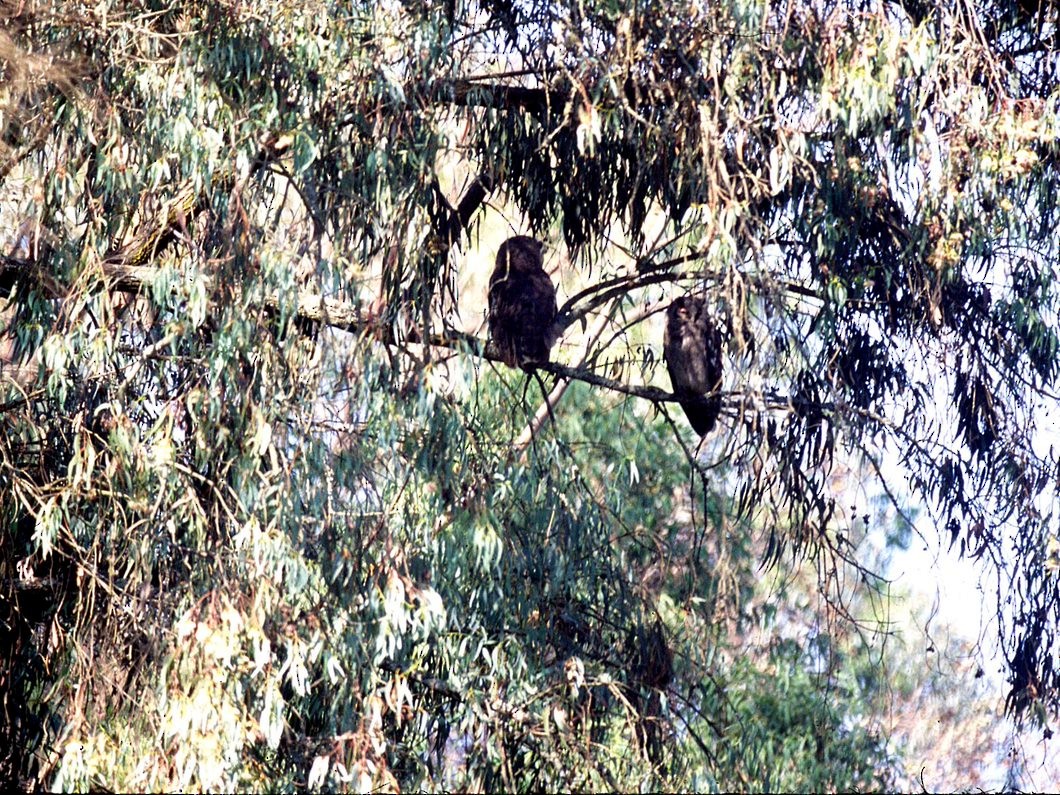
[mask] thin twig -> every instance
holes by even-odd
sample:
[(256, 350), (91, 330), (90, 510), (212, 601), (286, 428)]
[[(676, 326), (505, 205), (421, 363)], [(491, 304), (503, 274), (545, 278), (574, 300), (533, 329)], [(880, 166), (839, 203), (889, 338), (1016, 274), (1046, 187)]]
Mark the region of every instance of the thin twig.
[[(513, 448), (520, 456), (524, 455), (530, 442), (540, 430), (547, 416), (551, 416), (553, 410), (571, 383), (570, 379), (558, 379), (555, 385), (524, 430), (514, 443)], [(611, 318), (610, 313), (605, 313), (600, 315), (590, 332), (578, 367), (583, 367), (588, 359), (592, 350)]]

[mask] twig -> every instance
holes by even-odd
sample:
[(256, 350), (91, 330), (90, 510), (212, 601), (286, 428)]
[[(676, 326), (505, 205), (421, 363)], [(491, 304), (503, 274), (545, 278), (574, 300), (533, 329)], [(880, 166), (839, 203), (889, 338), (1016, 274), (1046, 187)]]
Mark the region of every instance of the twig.
[[(557, 404), (571, 383), (570, 379), (558, 379), (553, 389), (545, 396), (545, 400), (514, 444), (514, 449), (520, 456), (524, 455), (529, 443), (540, 430), (547, 416), (551, 416), (552, 410)], [(610, 319), (610, 314), (606, 313), (601, 315), (591, 330), (580, 361), (577, 367), (583, 367), (589, 357), (590, 352), (601, 335)]]

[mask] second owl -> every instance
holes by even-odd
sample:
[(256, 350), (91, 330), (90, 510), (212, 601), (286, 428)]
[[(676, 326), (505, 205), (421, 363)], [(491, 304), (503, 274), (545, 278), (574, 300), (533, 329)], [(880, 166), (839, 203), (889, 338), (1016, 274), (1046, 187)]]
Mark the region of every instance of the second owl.
[(722, 381), (721, 335), (708, 313), (703, 297), (682, 296), (673, 301), (667, 310), (664, 338), (664, 356), (675, 394), (683, 400), (679, 401), (694, 430), (701, 435), (709, 433), (715, 425), (721, 406), (721, 399), (718, 393)]

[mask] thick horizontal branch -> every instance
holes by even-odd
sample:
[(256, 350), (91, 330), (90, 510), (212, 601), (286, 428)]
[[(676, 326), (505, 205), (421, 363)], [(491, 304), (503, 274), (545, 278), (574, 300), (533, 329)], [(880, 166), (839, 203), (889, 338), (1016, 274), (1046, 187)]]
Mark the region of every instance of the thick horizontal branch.
[[(421, 340), (413, 338), (402, 340), (395, 338), (391, 329), (380, 325), (365, 317), (359, 306), (327, 297), (305, 293), (299, 296), (294, 307), (294, 316), (299, 320), (317, 323), (358, 335), (369, 333), (384, 344), (401, 344), (408, 342), (453, 350), (500, 363), (502, 358), (489, 342), (473, 335), (452, 330)], [(539, 370), (565, 379), (581, 381), (593, 386), (659, 403), (688, 402), (686, 398), (656, 387), (630, 384), (602, 376), (588, 369), (573, 367), (556, 362), (549, 362), (539, 366)], [(159, 271), (152, 267), (106, 263), (102, 266), (108, 289), (135, 294), (149, 290)], [(791, 409), (792, 404), (789, 400), (742, 397), (739, 401), (741, 405), (761, 410)], [(28, 272), (34, 268), (33, 263), (5, 257), (0, 262), (0, 277)], [(277, 314), (290, 305), (276, 294), (265, 298), (261, 305), (269, 312)], [(724, 400), (731, 403), (736, 395), (722, 392)], [(207, 291), (211, 286), (209, 277), (200, 277), (207, 280)]]
[[(431, 335), (425, 340), (412, 336), (405, 339), (395, 338), (392, 328), (380, 324), (365, 316), (358, 305), (310, 293), (301, 293), (293, 306), (293, 317), (302, 321), (316, 323), (358, 335), (369, 334), (384, 344), (424, 344), (465, 353), (500, 364), (502, 359), (491, 343), (474, 335), (453, 330)], [(688, 402), (688, 398), (653, 386), (630, 384), (598, 374), (589, 369), (548, 362), (538, 366), (539, 370), (564, 379), (580, 381), (606, 390), (644, 399), (656, 403)], [(135, 294), (150, 290), (159, 270), (153, 267), (103, 263), (102, 267), (107, 289)], [(757, 411), (794, 410), (799, 402), (787, 397), (729, 392), (722, 392), (722, 399), (728, 408)], [(0, 260), (0, 282), (33, 272), (36, 268), (35, 263), (2, 256)], [(274, 294), (264, 298), (261, 307), (274, 315), (292, 308), (289, 302)], [(806, 404), (806, 408), (829, 412), (837, 410), (836, 405)], [(212, 288), (212, 278), (198, 277), (205, 279), (208, 293)]]
[[(654, 386), (629, 384), (603, 376), (586, 369), (571, 367), (553, 361), (537, 367), (540, 370), (551, 373), (559, 377), (583, 382), (612, 391), (644, 399), (654, 403), (690, 402), (688, 396), (680, 396)], [(789, 398), (773, 394), (758, 394), (735, 391), (729, 392), (721, 391), (715, 394), (720, 395), (727, 408), (758, 411), (792, 411), (798, 408), (820, 412), (834, 412), (838, 407), (834, 404), (826, 404)], [(704, 404), (714, 394), (702, 396)]]
[(571, 91), (551, 90), (539, 87), (529, 87), (516, 85), (492, 84), (468, 80), (457, 79), (437, 82), (429, 91), (429, 98), (435, 102), (450, 103), (463, 106), (476, 106), (500, 109), (519, 109), (531, 112), (543, 112), (551, 107), (562, 108), (569, 99)]
[[(568, 81), (559, 81), (549, 87), (537, 86), (533, 87), (499, 82), (488, 82), (483, 79), (458, 79), (438, 81), (428, 90), (428, 98), (432, 101), (470, 107), (485, 107), (506, 110), (521, 110), (533, 113), (543, 113), (551, 108), (563, 109), (573, 96), (584, 94), (584, 88)], [(663, 89), (659, 83), (640, 83), (628, 78), (621, 87), (622, 97), (616, 100), (636, 109), (651, 107), (672, 107), (680, 102), (671, 89)], [(708, 82), (698, 81), (704, 89), (696, 92), (697, 99), (703, 99), (707, 92)], [(682, 88), (688, 90), (691, 81)]]

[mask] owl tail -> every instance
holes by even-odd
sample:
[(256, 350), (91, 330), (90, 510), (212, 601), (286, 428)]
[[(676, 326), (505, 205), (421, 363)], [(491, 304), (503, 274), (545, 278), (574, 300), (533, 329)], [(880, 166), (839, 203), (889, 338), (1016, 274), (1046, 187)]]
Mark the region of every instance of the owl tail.
[(680, 404), (695, 432), (701, 436), (708, 434), (714, 427), (720, 411), (720, 397), (716, 396), (710, 398), (685, 401), (681, 401)]
[(549, 363), (549, 345), (546, 340), (539, 335), (523, 337), (515, 348), (518, 352), (519, 366), (528, 373), (533, 372), (538, 365)]

